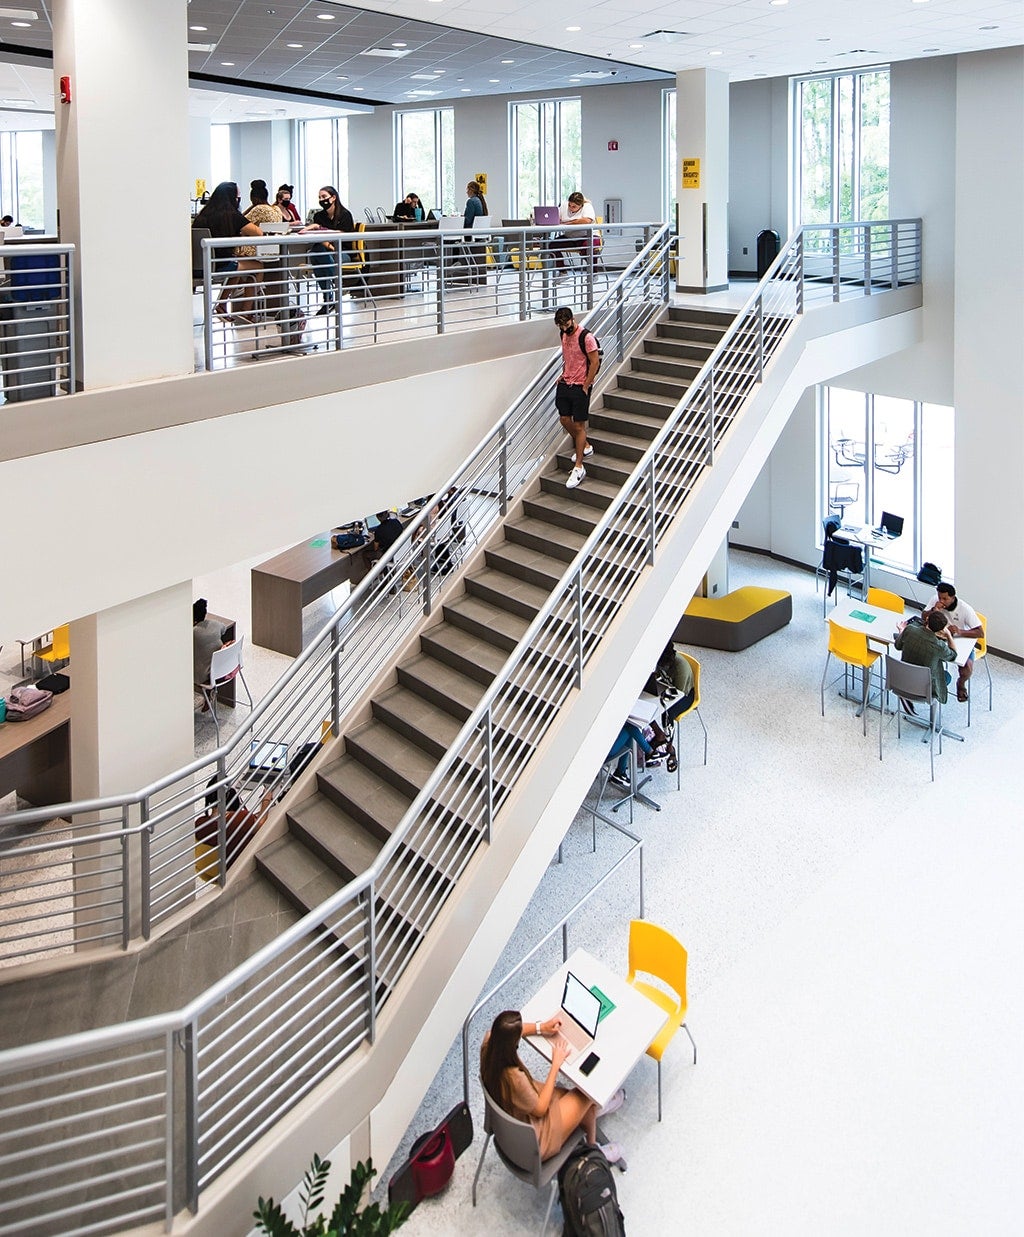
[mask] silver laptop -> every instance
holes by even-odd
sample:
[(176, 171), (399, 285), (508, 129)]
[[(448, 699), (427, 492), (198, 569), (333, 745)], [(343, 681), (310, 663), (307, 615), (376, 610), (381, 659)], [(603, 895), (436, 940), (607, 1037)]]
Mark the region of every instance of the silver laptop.
[(561, 1004), (563, 1015), (561, 1033), (568, 1042), (571, 1049), (566, 1059), (567, 1063), (572, 1064), (584, 1053), (589, 1051), (596, 1035), (601, 1009), (601, 1001), (570, 971), (566, 975)]

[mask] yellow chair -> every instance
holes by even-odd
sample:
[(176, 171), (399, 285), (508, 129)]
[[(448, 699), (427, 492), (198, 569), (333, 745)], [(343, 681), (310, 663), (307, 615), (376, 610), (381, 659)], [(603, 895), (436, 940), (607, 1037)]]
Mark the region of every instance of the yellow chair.
[(879, 660), (880, 653), (869, 649), (867, 635), (846, 629), (829, 618), (829, 633), (828, 652), (821, 683), (821, 713), (823, 718), (826, 681), (830, 660), (834, 656), (844, 664), (843, 676), (845, 680), (850, 668), (861, 668), (863, 684), (861, 707), (864, 735), (866, 735), (867, 707), (871, 670)]
[(896, 594), (890, 591), (873, 587), (869, 587), (866, 600), (868, 604), (889, 610), (902, 615), (905, 607), (904, 600)]
[[(680, 653), (690, 665), (693, 676), (693, 687), (694, 697), (692, 702), (688, 708), (673, 717), (675, 729), (674, 738), (674, 743), (677, 753), (677, 790), (681, 788), (681, 768), (678, 761), (678, 753), (680, 749), (680, 724), (683, 718), (695, 713), (702, 727), (704, 738), (704, 747), (703, 764), (707, 765), (708, 732), (699, 711), (701, 701), (700, 690), (700, 679), (701, 667), (699, 661), (694, 657), (686, 653)], [(665, 712), (672, 715), (672, 703), (668, 701)]]
[(34, 659), (44, 662), (50, 670), (57, 668), (58, 663), (63, 664), (70, 660), (69, 633), (69, 624), (63, 624), (53, 630), (50, 644), (38, 650), (33, 650), (32, 655)]
[[(662, 1056), (678, 1030), (685, 1030), (693, 1048), (693, 1064), (697, 1059), (696, 1046), (685, 1020), (687, 1012), (687, 951), (679, 941), (664, 928), (644, 920), (633, 920), (630, 924), (628, 951), (629, 961), (628, 983), (666, 1012), (666, 1023), (646, 1051), (658, 1063), (658, 1120), (662, 1120)], [(638, 971), (650, 975), (672, 990), (667, 993), (664, 988), (637, 978)]]
[[(371, 303), (375, 305), (373, 296), (365, 277), (366, 260), (365, 255), (365, 243), (361, 234), (353, 244), (350, 252), (354, 255), (351, 259), (340, 264), (342, 275), (355, 275), (362, 286), (363, 291)], [(356, 224), (356, 232), (364, 233), (367, 225), (363, 222)]]
[[(989, 711), (992, 711), (992, 682), (991, 673), (987, 659), (987, 619), (981, 612), (976, 612), (983, 631), (982, 636), (977, 639), (975, 649), (975, 671), (980, 663), (984, 662), (988, 680), (989, 700)], [(968, 708), (967, 725), (971, 725), (971, 685), (973, 677), (967, 681)]]

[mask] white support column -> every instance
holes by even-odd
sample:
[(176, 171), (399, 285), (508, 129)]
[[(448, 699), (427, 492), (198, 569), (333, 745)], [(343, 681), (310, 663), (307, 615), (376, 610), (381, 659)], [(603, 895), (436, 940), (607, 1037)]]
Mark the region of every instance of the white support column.
[(681, 291), (704, 293), (720, 291), (728, 287), (729, 86), (728, 73), (694, 68), (677, 74), (677, 169), (679, 253), (677, 268), (677, 288)]
[[(77, 246), (78, 356), (82, 386), (92, 388), (191, 372), (193, 365), (190, 282), (188, 119), (187, 0), (53, 0), (53, 39), (60, 239)], [(70, 77), (71, 103), (59, 102), (59, 79)]]

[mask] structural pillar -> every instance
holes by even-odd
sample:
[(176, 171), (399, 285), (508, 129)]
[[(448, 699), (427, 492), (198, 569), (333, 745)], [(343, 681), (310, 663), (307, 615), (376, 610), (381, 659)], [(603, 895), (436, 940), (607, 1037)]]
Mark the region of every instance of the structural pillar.
[(729, 85), (728, 73), (694, 68), (677, 74), (676, 102), (678, 229), (677, 291), (707, 293), (724, 290), (728, 284)]

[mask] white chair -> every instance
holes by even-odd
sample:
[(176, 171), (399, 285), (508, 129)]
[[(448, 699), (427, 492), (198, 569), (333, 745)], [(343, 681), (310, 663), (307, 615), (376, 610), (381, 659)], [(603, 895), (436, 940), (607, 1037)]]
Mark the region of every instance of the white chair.
[(244, 637), (239, 637), (233, 642), (213, 652), (211, 659), (209, 682), (199, 685), (205, 701), (212, 713), (219, 745), (220, 740), (219, 721), (217, 710), (217, 696), (219, 688), (237, 678), (242, 684), (249, 701), (250, 711), (254, 707), (252, 698), (243, 673), (243, 651)]

